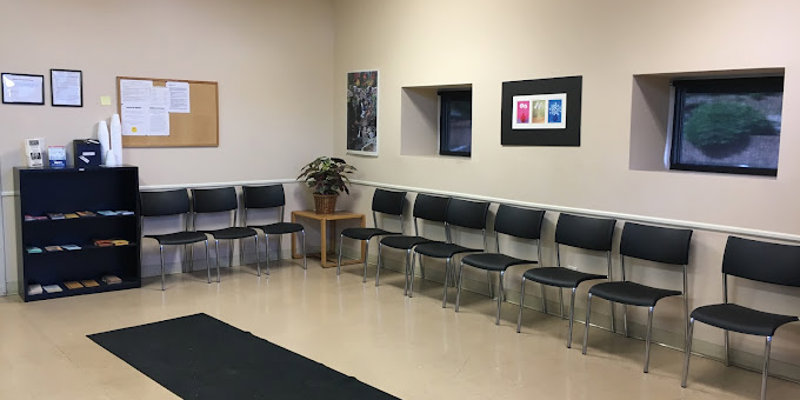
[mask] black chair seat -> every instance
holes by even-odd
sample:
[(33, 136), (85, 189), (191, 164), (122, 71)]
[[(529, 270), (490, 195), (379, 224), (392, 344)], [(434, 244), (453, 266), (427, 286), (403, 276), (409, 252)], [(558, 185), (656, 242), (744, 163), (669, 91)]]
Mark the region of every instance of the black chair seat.
[(414, 247), (420, 244), (431, 242), (431, 240), (423, 237), (417, 236), (389, 236), (381, 239), (381, 244), (390, 247), (398, 249), (402, 249), (406, 250)]
[(723, 329), (742, 333), (763, 336), (773, 336), (777, 328), (787, 323), (798, 321), (798, 317), (794, 316), (775, 314), (764, 312), (734, 304), (715, 304), (698, 307), (691, 313), (691, 317), (698, 321)]
[(505, 271), (509, 266), (524, 264), (534, 264), (538, 263), (535, 261), (520, 259), (503, 254), (497, 253), (479, 253), (465, 256), (462, 260), (463, 263), (481, 269), (495, 271)]
[(201, 231), (212, 235), (216, 239), (225, 240), (229, 240), (240, 239), (254, 236), (257, 234), (255, 230), (251, 228), (243, 227), (230, 227), (211, 231)]
[(280, 235), (285, 234), (299, 232), (304, 230), (304, 226), (298, 223), (282, 222), (275, 223), (261, 226), (252, 226), (252, 227), (261, 229), (266, 235), (276, 234)]
[(566, 288), (574, 288), (584, 281), (599, 279), (606, 279), (607, 275), (591, 274), (578, 271), (562, 267), (544, 267), (542, 268), (534, 268), (526, 271), (523, 275), (526, 279), (547, 285)]
[(481, 252), (481, 249), (474, 249), (450, 243), (438, 242), (430, 242), (421, 244), (415, 247), (415, 252), (422, 255), (438, 258), (449, 258), (459, 253), (472, 252)]
[(340, 233), (346, 237), (358, 240), (368, 240), (375, 236), (382, 235), (396, 235), (400, 233), (387, 231), (379, 228), (367, 228), (355, 227), (353, 228), (346, 228)]
[(681, 291), (669, 290), (642, 285), (634, 282), (626, 281), (624, 282), (608, 282), (595, 285), (590, 288), (589, 293), (595, 296), (614, 302), (638, 306), (650, 307), (655, 305), (657, 301), (665, 297), (680, 295)]
[(199, 242), (207, 240), (207, 236), (203, 233), (199, 232), (193, 232), (183, 231), (185, 232), (180, 232), (158, 235), (147, 235), (144, 237), (155, 239), (162, 245), (179, 245)]

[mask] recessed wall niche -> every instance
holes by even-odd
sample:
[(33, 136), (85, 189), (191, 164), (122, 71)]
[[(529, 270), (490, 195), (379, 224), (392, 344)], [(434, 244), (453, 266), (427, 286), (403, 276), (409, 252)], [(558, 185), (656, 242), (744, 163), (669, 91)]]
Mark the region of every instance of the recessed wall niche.
[(663, 171), (669, 170), (668, 164), (665, 160), (665, 152), (671, 124), (670, 120), (674, 97), (671, 86), (671, 82), (676, 79), (707, 78), (723, 78), (780, 75), (784, 75), (784, 68), (762, 68), (760, 69), (750, 69), (644, 74), (633, 75), (632, 87), (631, 124), (629, 155), (629, 166), (631, 170)]
[(439, 143), (438, 139), (439, 121), (439, 90), (472, 89), (472, 84), (453, 84), (451, 85), (419, 86), (412, 86), (402, 87), (401, 94), (401, 155), (424, 156), (437, 156)]

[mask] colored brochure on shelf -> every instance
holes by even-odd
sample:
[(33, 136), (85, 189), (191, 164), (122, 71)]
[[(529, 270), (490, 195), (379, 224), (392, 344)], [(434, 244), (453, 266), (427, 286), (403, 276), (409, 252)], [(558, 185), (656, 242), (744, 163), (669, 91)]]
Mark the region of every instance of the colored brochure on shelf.
[(52, 220), (61, 220), (65, 219), (65, 217), (63, 213), (47, 213), (47, 216)]
[(105, 284), (109, 285), (118, 284), (122, 283), (122, 279), (117, 276), (113, 275), (106, 275), (101, 278), (101, 279)]
[(93, 280), (81, 280), (80, 283), (84, 285), (82, 286), (89, 287), (95, 287), (99, 286), (99, 283), (97, 281)]
[(41, 248), (34, 246), (27, 246), (26, 248), (26, 252), (30, 254), (34, 254), (41, 253), (43, 252)]
[(116, 211), (108, 210), (100, 210), (96, 213), (99, 214), (103, 216), (112, 216), (117, 215), (117, 213)]
[(84, 287), (80, 282), (76, 281), (66, 281), (68, 282), (63, 282), (63, 284), (66, 288), (71, 290), (83, 288)]
[(117, 215), (123, 215), (127, 216), (130, 215), (134, 215), (134, 213), (133, 211), (125, 210), (119, 210), (115, 211)]
[(77, 245), (73, 244), (65, 244), (60, 246), (62, 249), (67, 250), (73, 251), (77, 250), (81, 250), (81, 247)]
[(54, 245), (50, 246), (45, 246), (45, 250), (49, 252), (52, 252), (61, 251), (64, 249), (60, 246)]
[(64, 290), (57, 284), (53, 284), (51, 285), (45, 285), (43, 286), (43, 290), (48, 293), (52, 293), (61, 292)]
[(129, 244), (129, 241), (121, 239), (112, 239), (111, 242), (114, 246), (124, 246)]
[(64, 216), (66, 219), (72, 219), (79, 218), (79, 215), (76, 213), (68, 213), (64, 214)]
[(94, 216), (98, 215), (91, 211), (77, 211), (75, 214), (82, 218), (87, 217), (96, 217)]
[(30, 295), (38, 295), (43, 293), (43, 290), (42, 285), (38, 284), (29, 284), (27, 290), (27, 294)]

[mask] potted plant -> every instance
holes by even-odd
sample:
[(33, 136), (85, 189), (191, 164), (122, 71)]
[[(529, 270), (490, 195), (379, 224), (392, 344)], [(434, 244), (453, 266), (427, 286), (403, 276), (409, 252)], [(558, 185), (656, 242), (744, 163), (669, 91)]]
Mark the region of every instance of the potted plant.
[(302, 167), (298, 180), (302, 179), (306, 182), (307, 186), (313, 190), (315, 202), (315, 212), (319, 214), (330, 214), (334, 212), (337, 196), (342, 192), (349, 194), (349, 190), (348, 186), (350, 182), (347, 176), (357, 170), (355, 167), (346, 163), (346, 161), (340, 158), (321, 156)]

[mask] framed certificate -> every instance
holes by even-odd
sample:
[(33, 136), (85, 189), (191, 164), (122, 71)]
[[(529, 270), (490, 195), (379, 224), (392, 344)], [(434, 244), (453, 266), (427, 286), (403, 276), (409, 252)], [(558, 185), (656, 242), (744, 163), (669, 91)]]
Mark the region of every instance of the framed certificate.
[(44, 105), (44, 87), (43, 83), (44, 79), (44, 75), (15, 74), (10, 73), (2, 73), (0, 76), (0, 81), (2, 81), (2, 103), (7, 104), (19, 104)]
[(82, 107), (82, 72), (77, 70), (50, 69), (51, 97), (51, 102), (52, 106)]

